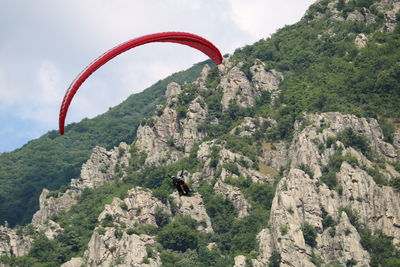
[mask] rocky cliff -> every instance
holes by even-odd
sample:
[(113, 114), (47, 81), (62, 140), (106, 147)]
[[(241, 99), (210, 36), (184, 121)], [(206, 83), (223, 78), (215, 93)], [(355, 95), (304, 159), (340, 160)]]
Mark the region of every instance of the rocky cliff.
[[(356, 132), (366, 137), (378, 156), (385, 159), (386, 163), (378, 172), (386, 173), (388, 180), (400, 177), (398, 173), (388, 173), (385, 168), (393, 160), (399, 157), (392, 145), (384, 142), (381, 130), (376, 120), (360, 118), (354, 116), (337, 113), (326, 113), (318, 115), (306, 115), (304, 121), (297, 123), (295, 136), (289, 149), (288, 160), (290, 164), (287, 175), (280, 180), (271, 210), (271, 219), (267, 228), (262, 231), (259, 236), (261, 255), (254, 263), (259, 266), (266, 264), (274, 251), (278, 251), (282, 258), (282, 266), (313, 266), (312, 259), (317, 254), (326, 263), (338, 262), (345, 265), (347, 261), (355, 260), (359, 266), (368, 266), (369, 260), (369, 255), (360, 244), (360, 237), (354, 226), (350, 222), (345, 211), (349, 206), (356, 216), (359, 222), (371, 229), (380, 229), (396, 243), (399, 243), (399, 234), (400, 209), (399, 202), (400, 194), (391, 187), (378, 184), (365, 169), (373, 164), (364, 155), (351, 147), (346, 148), (339, 140), (332, 146), (327, 145), (327, 140), (336, 139), (338, 134), (346, 129), (352, 129)], [(337, 186), (327, 185), (322, 169), (328, 164), (336, 150), (346, 158), (340, 164), (338, 172), (334, 174), (337, 181)], [(316, 231), (315, 244), (309, 242), (305, 239), (304, 224), (311, 225)], [(323, 225), (328, 215), (336, 222), (330, 226)]]

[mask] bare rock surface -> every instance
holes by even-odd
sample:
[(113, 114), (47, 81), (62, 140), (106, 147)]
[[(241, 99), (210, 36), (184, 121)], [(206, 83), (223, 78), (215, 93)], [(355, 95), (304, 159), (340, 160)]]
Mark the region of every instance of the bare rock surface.
[(153, 196), (150, 190), (148, 190), (138, 187), (136, 187), (128, 191), (128, 196), (123, 200), (118, 198), (114, 198), (111, 204), (105, 206), (104, 210), (99, 216), (98, 220), (100, 221), (104, 220), (108, 216), (112, 216), (113, 222), (119, 225), (123, 225), (126, 227), (133, 227), (136, 225), (145, 224), (149, 224), (157, 226), (155, 216), (157, 209), (168, 214), (171, 214), (169, 207), (168, 207), (158, 199)]
[(177, 192), (174, 192), (171, 196), (175, 201), (177, 205), (178, 210), (176, 212), (177, 215), (188, 215), (192, 217), (192, 218), (200, 223), (196, 230), (208, 233), (212, 233), (213, 231), (210, 218), (207, 213), (204, 204), (203, 200), (200, 194), (196, 193), (192, 194), (189, 196), (179, 196)]
[(246, 267), (246, 257), (242, 255), (239, 255), (235, 257), (234, 260), (235, 264), (234, 262), (234, 267)]
[[(336, 138), (338, 134), (347, 128), (351, 128), (356, 133), (365, 137), (369, 142), (372, 150), (386, 160), (386, 168), (380, 169), (388, 180), (398, 176), (389, 163), (398, 159), (398, 154), (393, 146), (383, 141), (383, 135), (378, 123), (375, 119), (358, 118), (354, 116), (337, 113), (325, 113), (317, 115), (313, 114), (306, 115), (303, 121), (296, 122), (295, 129), (295, 134), (288, 153), (290, 165), (286, 175), (280, 181), (272, 204), (269, 225), (257, 236), (260, 247), (260, 256), (252, 262), (256, 266), (267, 264), (272, 254), (276, 251), (281, 257), (282, 261), (281, 266), (315, 266), (310, 260), (313, 252), (315, 257), (320, 257), (327, 264), (338, 262), (345, 265), (348, 260), (357, 260), (357, 266), (369, 266), (369, 255), (360, 244), (360, 238), (356, 228), (350, 223), (346, 213), (340, 211), (344, 208), (350, 209), (357, 217), (359, 223), (364, 225), (370, 229), (381, 229), (395, 244), (399, 243), (400, 207), (400, 194), (391, 187), (379, 185), (373, 179), (363, 168), (370, 168), (376, 165), (360, 151), (352, 147), (345, 148), (341, 142), (337, 141), (329, 147), (325, 144), (329, 138)], [(328, 164), (331, 156), (335, 151), (334, 147), (342, 149), (342, 155), (352, 155), (361, 167), (343, 161), (336, 176), (339, 187), (330, 189), (321, 179), (323, 166)], [(316, 230), (315, 249), (314, 251), (304, 238), (303, 228), (306, 223)], [(334, 233), (331, 226), (325, 230), (322, 223), (325, 216), (331, 216), (336, 223)]]
[(8, 226), (0, 226), (0, 256), (22, 256), (26, 255), (29, 251), (32, 245), (33, 241), (31, 237), (17, 234), (15, 229), (8, 228)]
[[(115, 232), (115, 228), (107, 228), (106, 232), (102, 234), (95, 230), (88, 245), (88, 250), (84, 253), (84, 258), (87, 266), (93, 267), (98, 266), (143, 266), (152, 267), (161, 266), (161, 261), (158, 254), (154, 248), (156, 243), (154, 237), (147, 235), (138, 235), (134, 234), (130, 235), (124, 232), (121, 237)], [(147, 247), (154, 251), (150, 257), (146, 249)], [(145, 258), (148, 260), (146, 264)]]
[(368, 39), (366, 35), (362, 33), (360, 34), (358, 34), (355, 39), (354, 43), (357, 48), (364, 48), (366, 46)]

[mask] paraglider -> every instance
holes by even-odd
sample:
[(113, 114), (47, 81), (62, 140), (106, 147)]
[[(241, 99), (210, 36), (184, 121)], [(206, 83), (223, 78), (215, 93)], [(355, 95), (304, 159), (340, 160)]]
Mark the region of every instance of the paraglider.
[(178, 32), (165, 32), (163, 33), (159, 33), (147, 35), (125, 42), (111, 49), (95, 60), (82, 71), (71, 84), (64, 97), (60, 108), (59, 121), (59, 131), (62, 136), (64, 133), (64, 127), (66, 115), (70, 104), (75, 94), (84, 81), (94, 72), (110, 60), (122, 53), (134, 47), (153, 42), (166, 42), (177, 43), (189, 46), (199, 50), (205, 54), (217, 65), (222, 62), (222, 56), (219, 50), (209, 41), (199, 36), (190, 33)]
[(185, 196), (189, 195), (189, 194), (191, 191), (188, 186), (185, 182), (182, 176), (183, 172), (183, 169), (181, 173), (178, 177), (174, 176), (171, 176), (172, 181), (178, 192), (179, 196), (185, 195)]

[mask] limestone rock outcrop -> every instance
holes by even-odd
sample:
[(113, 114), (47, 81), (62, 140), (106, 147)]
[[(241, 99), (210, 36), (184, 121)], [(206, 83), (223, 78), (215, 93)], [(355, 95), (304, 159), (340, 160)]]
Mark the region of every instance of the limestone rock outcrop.
[(235, 257), (234, 260), (235, 264), (234, 262), (234, 267), (246, 267), (246, 257), (242, 255), (239, 255)]
[(280, 83), (283, 78), (283, 74), (275, 70), (266, 71), (264, 64), (260, 61), (256, 61), (254, 65), (249, 70), (253, 77), (250, 80), (240, 68), (241, 64), (232, 67), (221, 79), (220, 86), (223, 91), (223, 97), (221, 102), (223, 109), (227, 109), (232, 101), (236, 102), (239, 106), (246, 107), (254, 106), (257, 98), (261, 96), (261, 91), (267, 91), (271, 93), (273, 99), (275, 99), (278, 93), (277, 90)]
[(360, 34), (358, 34), (355, 39), (354, 43), (357, 48), (362, 48), (366, 46), (368, 39), (366, 35), (362, 33)]
[(86, 188), (96, 188), (115, 179), (116, 174), (115, 170), (117, 165), (122, 166), (128, 166), (129, 162), (130, 154), (129, 152), (130, 146), (122, 142), (119, 146), (109, 151), (101, 147), (96, 147), (94, 148), (89, 160), (82, 166), (80, 177), (77, 179), (72, 179), (70, 187), (79, 191), (81, 191)]
[[(26, 255), (29, 251), (32, 245), (33, 239), (30, 237), (23, 234), (19, 234), (15, 229), (8, 228), (7, 226), (0, 226), (0, 256), (22, 256)], [(2, 266), (1, 262), (0, 266)]]
[[(368, 139), (371, 149), (386, 160), (388, 167), (398, 156), (393, 146), (383, 141), (383, 135), (378, 123), (375, 119), (358, 118), (354, 116), (337, 113), (324, 113), (317, 115), (306, 115), (303, 120), (295, 123), (295, 134), (288, 153), (290, 165), (287, 174), (280, 181), (272, 204), (269, 225), (258, 236), (260, 247), (260, 256), (252, 262), (256, 266), (267, 264), (272, 254), (277, 251), (281, 258), (281, 266), (314, 266), (310, 259), (314, 257), (319, 257), (327, 264), (337, 262), (345, 265), (347, 261), (355, 260), (359, 266), (369, 266), (369, 255), (360, 244), (360, 238), (356, 228), (349, 221), (347, 214), (342, 210), (349, 209), (357, 216), (359, 223), (364, 225), (370, 229), (381, 229), (395, 244), (399, 243), (400, 201), (400, 194), (391, 187), (378, 185), (370, 175), (364, 169), (375, 165), (359, 151), (351, 147), (345, 148), (339, 140), (332, 146), (326, 145), (327, 140), (335, 137), (346, 128), (350, 128), (356, 133)], [(359, 166), (343, 161), (336, 175), (338, 185), (336, 189), (328, 187), (321, 178), (323, 167), (329, 163), (330, 157), (339, 147), (344, 157), (347, 153), (356, 158)], [(304, 225), (310, 225), (316, 234), (315, 245), (316, 251), (306, 241), (303, 230)], [(325, 229), (323, 222), (328, 215), (337, 223)], [(396, 177), (396, 173), (390, 170), (384, 175), (390, 179)]]
[[(44, 231), (47, 237), (51, 239), (55, 237), (63, 229), (55, 222), (50, 220), (51, 216), (59, 213), (59, 212), (68, 210), (77, 203), (77, 198), (85, 188), (95, 188), (119, 178), (116, 172), (116, 167), (128, 166), (130, 155), (130, 146), (125, 143), (121, 143), (119, 146), (109, 151), (101, 147), (95, 147), (89, 159), (82, 167), (80, 177), (72, 180), (68, 188), (65, 192), (60, 192), (55, 196), (49, 196), (50, 191), (44, 188), (39, 199), (39, 205), (40, 209), (35, 213), (32, 219), (32, 223), (35, 228), (40, 231)], [(122, 170), (121, 176), (122, 178), (124, 174)]]
[(178, 193), (174, 192), (171, 196), (177, 204), (177, 208), (176, 215), (186, 215), (190, 216), (199, 223), (197, 230), (208, 233), (212, 233), (213, 230), (210, 218), (207, 213), (204, 204), (203, 200), (200, 194), (195, 193), (188, 197), (184, 196), (179, 197)]
[(130, 235), (124, 231), (120, 237), (115, 228), (108, 228), (104, 234), (100, 234), (97, 230), (95, 230), (88, 245), (88, 249), (85, 253), (84, 258), (87, 266), (93, 267), (102, 266), (139, 266), (154, 267), (161, 266), (161, 262), (158, 253), (155, 249), (156, 242), (152, 236), (143, 234), (139, 235), (133, 234)]
[(111, 216), (115, 225), (127, 227), (133, 227), (140, 224), (148, 224), (157, 226), (155, 217), (158, 210), (168, 214), (171, 214), (169, 207), (153, 196), (150, 190), (147, 190), (139, 187), (135, 187), (128, 191), (127, 196), (124, 200), (115, 197), (111, 204), (105, 206), (104, 210), (99, 216), (98, 220), (100, 221), (104, 220), (107, 216)]
[[(155, 123), (138, 126), (137, 135), (137, 140), (135, 144), (140, 150), (146, 152), (148, 155), (145, 162), (146, 165), (159, 165), (172, 163), (183, 157), (188, 155), (192, 149), (195, 143), (199, 142), (205, 137), (205, 133), (200, 130), (200, 125), (205, 122), (208, 113), (206, 104), (201, 96), (198, 96), (189, 103), (188, 108), (184, 115), (178, 113), (175, 108), (174, 104), (167, 105), (160, 115), (152, 118)], [(167, 90), (168, 96), (170, 103), (176, 103), (176, 94), (186, 92), (177, 89), (177, 84), (169, 85), (170, 90)]]

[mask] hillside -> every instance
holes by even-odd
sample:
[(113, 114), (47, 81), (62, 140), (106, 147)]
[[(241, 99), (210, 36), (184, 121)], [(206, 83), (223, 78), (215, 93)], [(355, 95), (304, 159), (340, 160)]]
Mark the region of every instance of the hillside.
[(157, 105), (162, 101), (166, 85), (172, 81), (185, 82), (191, 82), (198, 76), (202, 67), (206, 63), (198, 63), (188, 70), (173, 74), (140, 93), (131, 96), (118, 106), (111, 108), (105, 113), (92, 119), (84, 119), (80, 122), (67, 125), (65, 136), (60, 136), (58, 131), (52, 131), (12, 152), (0, 154), (0, 222), (7, 221), (13, 226), (17, 224), (25, 224), (30, 222), (33, 214), (38, 208), (38, 198), (43, 188), (56, 189), (63, 185), (68, 184), (71, 179), (79, 176), (80, 167), (89, 157), (92, 149), (97, 145), (107, 148), (111, 148), (123, 141), (129, 143), (134, 140), (137, 126), (143, 118), (151, 115)]
[[(400, 116), (398, 104), (400, 100), (400, 24), (400, 2), (391, 0), (323, 1), (313, 4), (300, 22), (283, 28), (269, 38), (239, 49), (219, 66), (202, 65), (200, 76), (190, 81), (168, 80), (161, 90), (166, 94), (151, 116), (146, 116), (126, 143), (113, 143), (114, 147), (96, 146), (76, 177), (67, 186), (51, 191), (44, 189), (40, 196), (40, 209), (34, 215), (31, 223), (23, 227), (0, 226), (0, 263), (13, 266), (256, 266), (400, 266)], [(194, 190), (190, 196), (179, 196), (168, 178), (183, 171), (186, 183)]]

